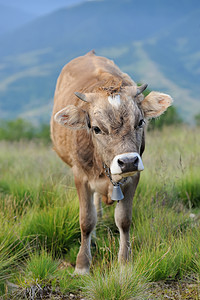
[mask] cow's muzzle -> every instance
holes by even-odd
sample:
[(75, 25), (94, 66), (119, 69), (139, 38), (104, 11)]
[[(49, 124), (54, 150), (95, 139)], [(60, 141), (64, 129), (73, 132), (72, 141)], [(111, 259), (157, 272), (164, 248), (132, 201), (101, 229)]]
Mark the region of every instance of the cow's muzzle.
[(130, 152), (132, 153), (125, 153), (115, 156), (110, 166), (110, 171), (112, 175), (120, 175), (124, 177), (132, 175), (137, 172), (139, 171), (139, 172), (144, 170), (144, 166), (143, 165), (142, 160), (139, 154), (135, 152)]

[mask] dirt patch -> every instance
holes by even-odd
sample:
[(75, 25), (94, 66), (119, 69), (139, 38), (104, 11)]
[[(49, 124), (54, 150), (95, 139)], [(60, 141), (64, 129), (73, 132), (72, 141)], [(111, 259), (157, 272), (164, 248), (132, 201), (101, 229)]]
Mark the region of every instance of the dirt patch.
[(190, 281), (169, 281), (163, 282), (153, 283), (150, 289), (152, 295), (148, 300), (158, 299), (161, 300), (165, 299), (174, 300), (181, 300), (185, 299), (190, 300), (199, 300), (200, 298), (200, 284), (192, 280)]
[[(148, 300), (153, 300), (157, 299), (162, 300), (200, 300), (200, 282), (196, 279), (177, 281), (167, 281), (163, 282), (163, 281), (150, 284)], [(50, 284), (42, 287), (39, 285), (35, 285), (25, 289), (21, 289), (17, 286), (15, 286), (15, 290), (11, 293), (7, 294), (8, 298), (6, 299), (15, 299), (20, 300), (18, 299), (39, 300), (44, 299), (48, 300), (52, 299), (57, 300), (87, 300), (81, 294), (80, 292), (63, 294), (61, 293), (59, 288), (54, 288), (54, 290)]]
[(75, 295), (74, 293), (70, 293), (62, 294), (59, 288), (52, 288), (51, 284), (48, 284), (44, 286), (40, 286), (39, 284), (33, 285), (26, 288), (20, 288), (19, 286), (9, 283), (9, 288), (12, 288), (12, 292), (11, 290), (7, 292), (4, 299), (20, 300), (24, 299), (29, 300), (44, 300), (42, 299), (48, 300), (52, 299), (57, 300), (86, 300), (81, 296), (79, 292), (78, 291)]

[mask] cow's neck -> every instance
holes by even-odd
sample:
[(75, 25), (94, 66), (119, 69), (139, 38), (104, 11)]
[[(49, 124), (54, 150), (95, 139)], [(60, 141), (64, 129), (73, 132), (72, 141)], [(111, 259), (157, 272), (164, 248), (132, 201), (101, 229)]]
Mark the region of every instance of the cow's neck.
[(98, 179), (99, 178), (105, 177), (103, 166), (103, 161), (95, 150), (92, 139), (91, 134), (86, 130), (81, 130), (76, 132), (76, 145), (77, 143), (76, 152), (77, 152), (76, 159), (76, 164), (80, 166), (80, 167), (84, 172), (90, 179), (90, 177)]

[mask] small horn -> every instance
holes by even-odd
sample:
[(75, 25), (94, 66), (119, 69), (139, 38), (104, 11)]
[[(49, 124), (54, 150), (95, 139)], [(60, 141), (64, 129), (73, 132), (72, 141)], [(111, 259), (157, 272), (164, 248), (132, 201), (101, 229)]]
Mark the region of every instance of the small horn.
[(143, 92), (148, 86), (148, 84), (142, 84), (142, 85), (137, 87), (137, 91), (136, 96), (137, 96)]
[(73, 93), (80, 99), (85, 102), (87, 102), (86, 97), (84, 94), (77, 92)]

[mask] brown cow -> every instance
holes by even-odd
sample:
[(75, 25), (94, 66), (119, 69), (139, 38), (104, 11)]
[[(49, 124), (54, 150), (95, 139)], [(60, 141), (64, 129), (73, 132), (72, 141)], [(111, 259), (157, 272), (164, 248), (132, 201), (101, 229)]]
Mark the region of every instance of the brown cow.
[(116, 203), (115, 214), (115, 221), (120, 233), (120, 245), (118, 258), (120, 262), (128, 261), (130, 249), (129, 240), (129, 231), (132, 219), (132, 201), (140, 176), (139, 172), (144, 169), (141, 157), (145, 147), (144, 133), (146, 120), (161, 115), (170, 105), (172, 101), (171, 96), (157, 92), (152, 92), (144, 98), (142, 93), (147, 85), (138, 86), (127, 74), (121, 72), (119, 68), (111, 60), (96, 56), (92, 50), (84, 56), (74, 59), (64, 67), (58, 79), (55, 94), (53, 113), (51, 123), (51, 135), (55, 150), (61, 159), (71, 167), (74, 175), (75, 183), (78, 192), (80, 208), (81, 246), (77, 257), (75, 273), (82, 274), (89, 272), (91, 257), (90, 247), (91, 235), (97, 220), (97, 211), (101, 215), (101, 197), (107, 204), (111, 204), (114, 200), (121, 200)]

